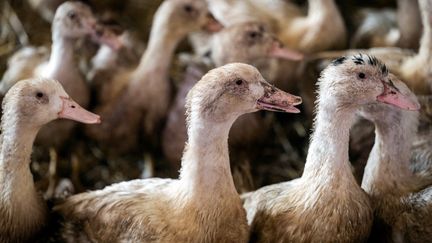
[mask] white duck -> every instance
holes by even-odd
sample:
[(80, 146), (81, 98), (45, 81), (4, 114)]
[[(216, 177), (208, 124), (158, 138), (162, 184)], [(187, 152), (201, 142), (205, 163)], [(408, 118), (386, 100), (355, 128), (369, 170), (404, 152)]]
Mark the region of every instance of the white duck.
[[(14, 84), (20, 80), (33, 77), (41, 77), (52, 78), (58, 80), (64, 88), (78, 103), (84, 107), (88, 106), (89, 98), (89, 88), (80, 71), (77, 65), (74, 47), (76, 41), (80, 38), (87, 36), (92, 36), (96, 39), (105, 43), (110, 44), (113, 48), (117, 48), (119, 44), (116, 38), (111, 38), (107, 39), (101, 28), (97, 23), (89, 7), (79, 2), (65, 2), (58, 7), (52, 26), (52, 42), (51, 53), (48, 60), (48, 55), (44, 56), (40, 55), (40, 51), (30, 51), (36, 48), (31, 47), (27, 47), (19, 51), (12, 56), (8, 64), (8, 69), (4, 75), (0, 83), (0, 91), (3, 95)], [(48, 126), (44, 127), (38, 135), (36, 143), (45, 146), (60, 146), (69, 136), (75, 123), (63, 121), (57, 121)], [(15, 58), (15, 56), (23, 56), (23, 53), (33, 53), (29, 58)], [(57, 134), (57, 136), (52, 136), (52, 134)]]
[[(180, 41), (186, 37), (188, 33), (198, 30), (212, 23), (209, 18), (206, 2), (191, 0), (166, 0), (160, 6), (155, 14), (147, 48), (137, 67), (131, 68), (118, 73), (110, 82), (103, 94), (105, 102), (99, 105), (96, 109), (105, 122), (100, 127), (87, 129), (87, 135), (95, 140), (103, 147), (116, 154), (122, 154), (137, 148), (138, 137), (144, 134), (147, 140), (151, 140), (158, 129), (161, 121), (166, 114), (170, 103), (171, 93), (171, 86), (168, 73), (175, 50)], [(144, 133), (139, 129), (143, 127)]]
[[(360, 113), (361, 116), (373, 122), (375, 126), (375, 142), (368, 160), (362, 182), (362, 188), (370, 195), (375, 212), (376, 219), (371, 236), (371, 240), (390, 240), (394, 242), (427, 242), (432, 236), (432, 225), (428, 219), (432, 214), (432, 198), (430, 168), (426, 168), (432, 163), (431, 147), (413, 150), (411, 146), (415, 143), (419, 118), (419, 112), (405, 111), (383, 104), (374, 104), (363, 108)], [(395, 85), (401, 93), (408, 97), (420, 108), (416, 97), (404, 83), (394, 80)], [(430, 157), (424, 156), (426, 151)]]
[(58, 81), (51, 79), (36, 78), (19, 82), (8, 91), (3, 101), (3, 114), (1, 124), (2, 132), (0, 136), (1, 145), (0, 156), (0, 242), (20, 242), (35, 239), (35, 234), (45, 226), (48, 214), (45, 202), (35, 189), (35, 187), (30, 169), (30, 158), (33, 142), (40, 128), (47, 123), (58, 118), (64, 118), (90, 124), (100, 122), (100, 117), (85, 110), (70, 98)]
[(183, 156), (181, 173), (179, 180), (158, 178), (125, 182), (110, 186), (102, 190), (79, 194), (71, 197), (55, 208), (65, 218), (63, 238), (70, 240), (78, 239), (98, 241), (169, 242), (246, 242), (248, 238), (248, 230), (245, 213), (233, 183), (229, 164), (228, 145), (228, 133), (232, 124), (240, 115), (262, 109), (276, 111), (299, 112), (293, 105), (301, 104), (301, 98), (286, 93), (277, 89), (266, 82), (256, 68), (246, 64), (234, 63), (215, 69), (207, 73), (192, 89), (187, 96), (188, 124), (188, 142)]
[(343, 57), (336, 60), (323, 71), (318, 82), (319, 92), (314, 128), (303, 174), (301, 178), (291, 181), (267, 186), (243, 196), (249, 224), (251, 224), (251, 238), (258, 242), (360, 242), (366, 240), (369, 234), (373, 219), (371, 205), (368, 197), (357, 183), (351, 171), (348, 156), (349, 131), (355, 117), (355, 112), (364, 105), (378, 101), (393, 104), (403, 108), (412, 108), (418, 105), (412, 103), (395, 88), (389, 79), (386, 66), (373, 57), (360, 55), (352, 57)]

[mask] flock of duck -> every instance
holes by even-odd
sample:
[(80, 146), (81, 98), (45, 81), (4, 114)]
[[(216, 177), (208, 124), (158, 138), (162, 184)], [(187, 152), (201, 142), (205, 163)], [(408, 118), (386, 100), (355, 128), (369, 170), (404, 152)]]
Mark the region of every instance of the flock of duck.
[[(23, 47), (11, 57), (0, 84), (0, 91), (3, 96), (0, 143), (0, 242), (339, 242), (430, 242), (432, 238), (432, 39), (432, 0), (398, 0), (398, 6), (410, 8), (408, 14), (417, 11), (420, 27), (408, 28), (403, 24), (385, 34), (383, 29), (355, 33), (356, 43), (367, 39), (368, 47), (378, 42), (394, 46), (344, 50), (348, 37), (344, 21), (334, 0), (309, 0), (307, 14), (290, 1), (230, 0), (164, 0), (156, 11), (146, 49), (126, 31), (119, 36), (98, 21), (88, 6), (79, 2), (64, 2), (57, 9), (52, 21), (52, 44), (50, 54), (43, 47)], [(82, 127), (86, 139), (96, 142), (101, 150), (119, 157), (133, 153), (159, 149), (173, 168), (181, 171), (178, 179), (149, 178), (120, 182), (101, 189), (67, 196), (47, 204), (36, 188), (30, 168), (33, 143), (46, 148), (62, 148), (77, 130), (75, 123), (65, 119), (93, 125)], [(249, 148), (262, 142), (276, 117), (259, 114), (259, 110), (289, 113), (304, 113), (304, 119), (314, 120), (303, 173), (298, 179), (265, 186), (253, 191), (240, 189), (233, 176), (231, 155), (247, 151), (240, 158), (248, 159)], [(170, 71), (177, 46), (187, 37), (195, 53), (179, 57), (188, 64), (184, 80), (174, 89), (170, 79)], [(77, 60), (75, 44), (85, 37), (101, 46), (84, 74)], [(349, 154), (350, 144), (357, 139), (366, 140), (353, 149), (365, 158), (364, 174), (351, 166)], [(411, 33), (416, 29), (422, 32), (418, 52), (398, 47), (413, 45), (406, 32)], [(301, 96), (293, 95), (282, 90), (289, 90)]]

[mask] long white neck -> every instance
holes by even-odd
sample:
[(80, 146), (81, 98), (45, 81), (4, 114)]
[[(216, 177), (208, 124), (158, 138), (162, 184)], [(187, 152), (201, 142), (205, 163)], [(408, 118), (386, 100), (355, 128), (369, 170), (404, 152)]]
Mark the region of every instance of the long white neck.
[(423, 34), (420, 42), (420, 46), (418, 56), (424, 58), (427, 63), (430, 63), (432, 59), (431, 60), (432, 50), (432, 17), (431, 13), (432, 9), (432, 2), (428, 0), (419, 0), (419, 5), (420, 7), (423, 26)]
[(2, 122), (2, 135), (1, 133), (2, 144), (0, 154), (0, 225), (2, 225), (2, 229), (0, 229), (0, 235), (5, 232), (8, 232), (16, 237), (25, 237), (34, 233), (45, 224), (46, 210), (46, 206), (36, 191), (29, 165), (32, 145), (38, 130), (38, 128), (28, 126), (19, 122), (17, 117), (5, 112), (3, 118), (7, 117), (7, 121)]
[(76, 72), (78, 71), (76, 63), (74, 56), (74, 48), (75, 40), (61, 36), (61, 35), (54, 32), (50, 58), (48, 64), (46, 68), (42, 74), (45, 77), (53, 78), (59, 80), (62, 84), (63, 80), (62, 76), (63, 78), (69, 72)]
[(367, 162), (362, 182), (362, 188), (370, 194), (374, 194), (389, 193), (393, 192), (398, 193), (403, 193), (411, 189), (410, 186), (415, 186), (410, 182), (415, 178), (410, 169), (411, 146), (416, 133), (418, 122), (418, 112), (397, 110), (393, 109), (387, 112), (386, 119), (378, 119), (374, 121), (375, 125), (375, 142)]
[[(315, 123), (315, 129), (312, 136), (310, 145), (302, 178), (304, 178), (308, 181), (316, 181), (320, 184), (325, 181), (330, 181), (344, 179), (355, 180), (350, 168), (348, 155), (349, 131), (354, 119), (354, 109), (338, 106), (336, 101), (331, 97), (322, 97), (318, 107)], [(339, 182), (335, 181), (333, 184)]]
[(140, 61), (135, 73), (136, 78), (133, 79), (131, 85), (134, 87), (145, 87), (141, 84), (149, 79), (168, 82), (168, 74), (175, 49), (184, 36), (173, 35), (167, 26), (169, 25), (168, 20), (158, 18), (154, 20), (154, 25), (152, 28), (147, 48)]
[(218, 193), (222, 194), (229, 193), (237, 194), (231, 174), (228, 147), (228, 136), (229, 130), (235, 119), (234, 118), (224, 122), (212, 122), (191, 114), (192, 118), (191, 124), (188, 128), (188, 142), (182, 160), (182, 167), (180, 175), (180, 181), (189, 195), (208, 198), (213, 196)]

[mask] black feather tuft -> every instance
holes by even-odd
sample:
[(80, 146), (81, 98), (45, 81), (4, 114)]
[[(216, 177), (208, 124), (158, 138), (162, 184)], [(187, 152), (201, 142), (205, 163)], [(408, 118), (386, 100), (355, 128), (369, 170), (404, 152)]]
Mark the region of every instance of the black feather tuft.
[(334, 66), (337, 66), (344, 63), (346, 59), (346, 58), (347, 57), (344, 56), (340, 57), (334, 60), (332, 63)]

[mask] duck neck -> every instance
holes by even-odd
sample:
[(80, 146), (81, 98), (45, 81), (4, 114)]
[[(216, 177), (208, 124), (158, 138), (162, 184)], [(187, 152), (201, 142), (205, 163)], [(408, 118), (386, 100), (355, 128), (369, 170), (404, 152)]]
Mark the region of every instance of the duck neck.
[(62, 77), (65, 73), (70, 72), (75, 72), (75, 70), (70, 70), (76, 68), (74, 53), (74, 48), (75, 40), (73, 39), (64, 37), (59, 34), (53, 33), (53, 40), (50, 57), (46, 71), (43, 75), (51, 78), (58, 79), (61, 83), (63, 79)]
[(8, 116), (6, 112), (2, 118), (8, 117), (8, 121), (2, 123), (2, 133), (0, 138), (2, 142), (0, 153), (0, 199), (2, 203), (0, 205), (0, 225), (2, 225), (2, 229), (0, 229), (0, 235), (6, 232), (11, 235), (18, 234), (16, 237), (24, 237), (32, 233), (43, 226), (46, 214), (46, 208), (41, 198), (36, 191), (29, 165), (32, 145), (37, 133), (38, 129), (19, 122), (16, 116)]
[(421, 22), (419, 5), (417, 0), (397, 0), (397, 20), (398, 26), (400, 33), (400, 37), (398, 46), (400, 46), (403, 48), (408, 48), (417, 49), (419, 46), (419, 40), (421, 36), (422, 23)]
[(423, 33), (421, 38), (419, 51), (418, 55), (428, 63), (430, 63), (432, 54), (432, 18), (431, 14), (432, 8), (432, 3), (429, 1), (425, 1), (419, 0), (419, 5), (420, 7), (423, 26)]
[(135, 87), (146, 87), (141, 84), (149, 79), (159, 81), (164, 81), (168, 82), (168, 74), (175, 49), (184, 36), (179, 36), (173, 35), (167, 27), (168, 23), (157, 21), (155, 19), (154, 25), (152, 28), (147, 48), (140, 61), (135, 73), (136, 77), (139, 77), (132, 80), (131, 85)]
[(390, 113), (386, 115), (386, 119), (378, 119), (374, 121), (375, 127), (375, 142), (368, 159), (362, 182), (362, 188), (367, 192), (372, 195), (384, 193), (404, 193), (411, 190), (414, 185), (410, 182), (415, 179), (413, 174), (410, 169), (411, 146), (415, 135), (418, 122), (418, 112), (391, 109)]
[(180, 181), (182, 181), (189, 195), (201, 197), (214, 197), (215, 194), (222, 194), (231, 193), (237, 195), (233, 180), (231, 174), (228, 147), (228, 136), (229, 130), (235, 119), (227, 121), (221, 123), (217, 122), (211, 122), (205, 119), (195, 119), (188, 128), (188, 142), (182, 160), (182, 167), (180, 175)]
[(302, 178), (306, 178), (307, 181), (316, 181), (320, 185), (329, 184), (322, 181), (332, 181), (341, 185), (342, 183), (337, 181), (346, 179), (355, 181), (348, 161), (349, 131), (354, 119), (354, 109), (346, 107), (338, 106), (336, 101), (329, 98), (320, 103), (317, 109), (317, 113), (315, 123), (315, 128), (312, 136), (310, 145)]

